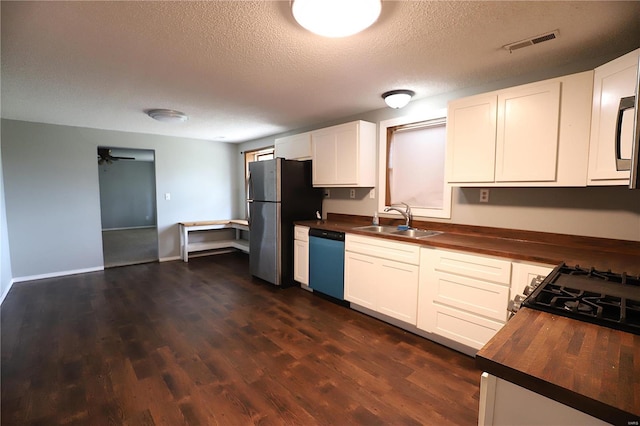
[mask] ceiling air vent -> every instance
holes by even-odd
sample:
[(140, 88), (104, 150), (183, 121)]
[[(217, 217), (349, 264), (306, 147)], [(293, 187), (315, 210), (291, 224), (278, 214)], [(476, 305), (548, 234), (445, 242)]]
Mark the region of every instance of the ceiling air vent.
[(515, 50), (530, 46), (551, 40), (555, 39), (559, 36), (559, 32), (556, 28), (556, 30), (527, 39), (508, 44), (502, 47), (510, 52), (510, 53)]

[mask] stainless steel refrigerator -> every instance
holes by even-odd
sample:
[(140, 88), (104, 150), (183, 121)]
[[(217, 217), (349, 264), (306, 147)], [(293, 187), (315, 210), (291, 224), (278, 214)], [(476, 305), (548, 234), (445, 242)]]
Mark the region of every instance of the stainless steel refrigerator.
[(288, 286), (294, 284), (293, 273), (293, 221), (314, 219), (317, 211), (321, 212), (322, 204), (322, 189), (312, 187), (312, 161), (296, 161), (277, 158), (272, 160), (249, 163), (248, 202), (249, 206), (250, 248), (249, 253), (251, 274), (275, 285)]

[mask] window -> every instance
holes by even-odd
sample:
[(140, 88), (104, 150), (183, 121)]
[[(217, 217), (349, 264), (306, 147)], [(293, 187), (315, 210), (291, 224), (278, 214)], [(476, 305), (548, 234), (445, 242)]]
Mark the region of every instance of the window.
[(403, 202), (410, 205), (414, 216), (441, 218), (450, 218), (451, 188), (446, 184), (444, 175), (446, 143), (446, 111), (439, 111), (422, 117), (403, 117), (380, 122), (379, 205), (379, 210), (383, 211), (385, 207)]
[[(248, 199), (248, 190), (249, 168), (249, 164), (250, 162), (271, 160), (275, 158), (274, 147), (261, 148), (257, 150), (247, 151), (244, 152), (245, 160), (245, 199)], [(245, 204), (245, 217), (248, 218), (249, 216), (249, 204), (247, 201)]]
[(270, 160), (275, 158), (274, 153), (274, 147), (268, 147), (250, 151), (245, 151), (245, 180), (248, 181), (249, 171), (249, 164), (250, 162)]

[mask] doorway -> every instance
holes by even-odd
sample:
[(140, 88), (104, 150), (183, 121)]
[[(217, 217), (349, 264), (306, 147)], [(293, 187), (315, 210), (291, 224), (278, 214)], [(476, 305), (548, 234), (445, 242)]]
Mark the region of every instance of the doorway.
[(99, 184), (104, 264), (106, 268), (158, 261), (158, 248), (155, 176), (155, 152), (150, 150), (104, 147), (98, 147)]

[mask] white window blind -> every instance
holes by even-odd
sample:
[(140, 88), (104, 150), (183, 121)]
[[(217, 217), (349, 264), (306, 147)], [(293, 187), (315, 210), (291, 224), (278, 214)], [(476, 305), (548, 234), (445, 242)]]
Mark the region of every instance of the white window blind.
[(443, 120), (404, 127), (399, 127), (393, 130), (389, 147), (388, 170), (388, 179), (390, 203), (395, 204), (402, 202), (409, 204), (412, 208), (431, 209), (442, 209), (445, 202), (445, 196), (444, 173), (446, 138), (446, 126)]

